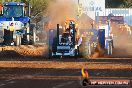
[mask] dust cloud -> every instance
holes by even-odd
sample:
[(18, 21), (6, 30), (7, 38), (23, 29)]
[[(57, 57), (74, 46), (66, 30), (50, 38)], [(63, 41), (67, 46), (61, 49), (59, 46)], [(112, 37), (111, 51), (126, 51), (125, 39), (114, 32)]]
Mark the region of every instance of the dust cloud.
[(114, 52), (113, 50), (114, 57), (132, 57), (132, 37), (131, 33), (132, 29), (131, 31), (131, 26), (130, 26), (126, 24), (111, 23), (112, 31), (112, 32), (114, 35)]
[(79, 21), (80, 29), (88, 29), (92, 28), (91, 24), (92, 24), (94, 20), (93, 20), (88, 16), (86, 14), (82, 14), (80, 18), (79, 17)]
[[(73, 1), (69, 0), (56, 0), (55, 2), (51, 2), (47, 10), (47, 15), (49, 19), (49, 25), (51, 29), (52, 29), (56, 28), (56, 24), (60, 24), (63, 25), (66, 20), (76, 20), (77, 16), (77, 14), (78, 10), (77, 12), (78, 7), (77, 6)], [(131, 31), (131, 29), (129, 25), (128, 28), (124, 27), (121, 28), (120, 24), (119, 24), (115, 22), (113, 23), (111, 23), (112, 32), (114, 35), (114, 52), (117, 56), (121, 54), (132, 55), (132, 43), (131, 38), (132, 40), (132, 35), (131, 35), (129, 30), (128, 29), (129, 27)], [(79, 27), (80, 31), (83, 31), (83, 29), (88, 29), (92, 28), (91, 24), (95, 21), (93, 20), (85, 14), (81, 14), (83, 15), (79, 18)], [(94, 25), (95, 27), (96, 29), (96, 24)], [(123, 25), (122, 23), (121, 25)]]
[[(55, 2), (51, 2), (49, 6), (47, 12), (48, 12), (47, 16), (48, 14), (49, 21), (51, 25), (49, 26), (54, 27), (56, 27), (56, 24), (62, 24), (60, 25), (65, 24), (63, 23), (67, 20), (73, 20), (77, 21), (78, 9), (78, 7), (76, 3), (71, 0), (56, 0)], [(85, 14), (81, 14), (83, 15), (79, 18), (79, 22), (78, 22), (80, 30), (81, 29), (87, 29), (91, 28), (91, 23), (92, 25), (93, 20)]]
[(55, 28), (56, 26), (56, 24), (62, 24), (67, 20), (71, 20), (72, 18), (72, 20), (76, 19), (77, 13), (77, 7), (75, 3), (70, 0), (56, 0), (55, 2), (51, 2), (48, 8), (48, 14), (49, 22), (52, 24), (50, 26)]

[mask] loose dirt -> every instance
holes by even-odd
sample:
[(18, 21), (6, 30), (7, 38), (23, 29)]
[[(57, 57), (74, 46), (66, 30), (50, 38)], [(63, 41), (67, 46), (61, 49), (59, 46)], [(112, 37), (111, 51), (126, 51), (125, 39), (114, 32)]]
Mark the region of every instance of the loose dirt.
[(0, 47), (1, 54), (3, 54), (7, 55), (5, 54), (9, 55), (9, 53), (15, 52), (17, 56), (17, 54), (24, 56), (42, 56), (47, 54), (48, 52), (48, 46), (46, 45), (21, 45), (19, 46), (4, 46)]

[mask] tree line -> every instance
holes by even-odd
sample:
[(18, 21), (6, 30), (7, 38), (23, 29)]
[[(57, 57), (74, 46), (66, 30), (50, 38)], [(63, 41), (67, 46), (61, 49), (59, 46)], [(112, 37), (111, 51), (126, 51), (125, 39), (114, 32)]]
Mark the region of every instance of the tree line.
[(0, 4), (2, 4), (2, 2), (7, 2), (12, 1), (21, 2), (28, 3), (29, 2), (31, 6), (31, 15), (34, 16), (38, 14), (39, 12), (40, 14), (38, 15), (41, 15), (45, 13), (46, 13), (46, 8), (47, 10), (48, 4), (52, 1), (54, 0), (0, 0)]
[(131, 8), (132, 6), (132, 0), (105, 0), (105, 4), (106, 8)]
[[(46, 10), (50, 2), (54, 1), (56, 0), (0, 0), (1, 5), (3, 1), (4, 2), (7, 1), (5, 2), (10, 1), (16, 1), (21, 2), (19, 1), (26, 3), (30, 2), (31, 6), (32, 6), (31, 11), (31, 15), (33, 16), (38, 15), (36, 14), (42, 15), (46, 13)], [(105, 4), (106, 8), (131, 8), (132, 6), (132, 0), (105, 0)]]

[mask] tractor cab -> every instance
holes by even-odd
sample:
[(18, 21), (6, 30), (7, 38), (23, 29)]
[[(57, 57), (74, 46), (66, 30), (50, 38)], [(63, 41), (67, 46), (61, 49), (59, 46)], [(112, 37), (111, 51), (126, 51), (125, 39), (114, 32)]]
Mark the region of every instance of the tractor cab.
[[(26, 8), (26, 4), (25, 3), (17, 2), (5, 2), (4, 4), (3, 2), (2, 13), (0, 17), (0, 21), (19, 21), (23, 23), (27, 23), (29, 21), (29, 17), (27, 16), (31, 15), (27, 13)], [(28, 10), (30, 10), (29, 8)]]
[(4, 3), (3, 12), (3, 17), (9, 18), (14, 17), (23, 17), (24, 15), (24, 3), (20, 3), (11, 2), (7, 3)]
[[(13, 44), (18, 45), (25, 44), (29, 44), (32, 39), (30, 38), (34, 35), (29, 34), (32, 32), (34, 32), (30, 30), (30, 6), (29, 2), (26, 6), (26, 4), (22, 2), (4, 2), (2, 6), (2, 10), (1, 13), (2, 13), (0, 17), (0, 27), (1, 31), (0, 32), (4, 34), (0, 37), (0, 38), (4, 38), (2, 39), (0, 39), (1, 40), (0, 43), (4, 44), (5, 45), (13, 45), (11, 44), (13, 41)], [(14, 33), (11, 35), (8, 34), (10, 33), (7, 33), (12, 31)], [(8, 40), (9, 37), (11, 41)]]

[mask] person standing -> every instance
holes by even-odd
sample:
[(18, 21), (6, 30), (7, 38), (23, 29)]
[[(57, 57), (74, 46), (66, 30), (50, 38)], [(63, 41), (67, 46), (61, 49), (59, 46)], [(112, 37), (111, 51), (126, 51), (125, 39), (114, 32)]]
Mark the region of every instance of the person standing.
[(13, 36), (14, 28), (14, 24), (12, 22), (9, 27), (10, 33), (10, 44), (13, 43)]

